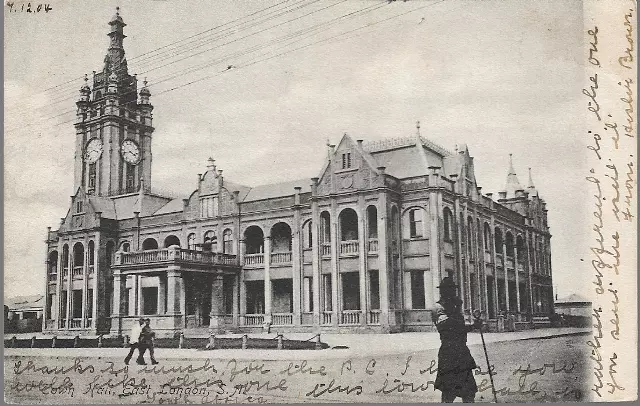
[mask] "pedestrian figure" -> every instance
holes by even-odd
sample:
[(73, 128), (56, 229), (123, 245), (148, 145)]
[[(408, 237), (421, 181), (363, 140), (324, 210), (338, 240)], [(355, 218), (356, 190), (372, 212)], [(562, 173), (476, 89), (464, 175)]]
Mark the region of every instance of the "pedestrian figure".
[(436, 327), (440, 335), (441, 345), (438, 354), (438, 368), (434, 387), (442, 392), (441, 402), (446, 403), (452, 403), (456, 397), (461, 397), (463, 402), (472, 404), (478, 389), (472, 372), (477, 366), (467, 346), (467, 333), (475, 328), (480, 328), (482, 321), (476, 320), (472, 326), (465, 323), (461, 308), (462, 302), (456, 293), (456, 285), (450, 277), (445, 277), (438, 288), (440, 289), (440, 299), (436, 305)]
[(150, 358), (152, 364), (158, 364), (154, 356), (154, 344), (155, 332), (151, 329), (150, 324), (150, 318), (145, 318), (145, 324), (142, 329), (141, 336), (141, 346), (140, 350), (142, 354), (141, 355), (142, 359), (144, 357), (144, 353), (148, 348), (149, 352)]
[(142, 348), (141, 350), (140, 338), (142, 331), (144, 323), (145, 323), (144, 318), (140, 317), (138, 323), (134, 323), (131, 332), (129, 344), (130, 346), (130, 350), (124, 361), (127, 366), (136, 349), (138, 349), (138, 353), (137, 364), (142, 365), (147, 364), (144, 362)]

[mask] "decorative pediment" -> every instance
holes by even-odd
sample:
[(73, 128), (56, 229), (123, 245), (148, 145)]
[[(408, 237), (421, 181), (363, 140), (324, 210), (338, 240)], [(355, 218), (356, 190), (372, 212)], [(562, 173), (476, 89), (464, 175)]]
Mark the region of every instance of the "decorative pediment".
[(71, 197), (71, 204), (66, 216), (63, 220), (60, 227), (60, 231), (72, 231), (90, 229), (98, 226), (99, 222), (97, 214), (99, 212), (92, 203), (90, 196), (87, 195), (83, 189), (79, 188), (74, 196)]
[(361, 142), (354, 142), (349, 135), (345, 134), (341, 140), (337, 147), (329, 146), (328, 158), (319, 178), (318, 187), (318, 194), (324, 195), (352, 190), (360, 190), (374, 187), (379, 176), (375, 161), (371, 155), (363, 150)]

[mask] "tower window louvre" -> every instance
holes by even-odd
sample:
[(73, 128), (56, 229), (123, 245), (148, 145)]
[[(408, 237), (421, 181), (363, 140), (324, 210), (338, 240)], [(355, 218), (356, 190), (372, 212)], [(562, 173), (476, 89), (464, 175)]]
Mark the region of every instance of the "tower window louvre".
[(351, 153), (349, 152), (347, 153), (343, 153), (342, 156), (342, 169), (346, 169), (351, 168), (352, 164), (351, 157)]

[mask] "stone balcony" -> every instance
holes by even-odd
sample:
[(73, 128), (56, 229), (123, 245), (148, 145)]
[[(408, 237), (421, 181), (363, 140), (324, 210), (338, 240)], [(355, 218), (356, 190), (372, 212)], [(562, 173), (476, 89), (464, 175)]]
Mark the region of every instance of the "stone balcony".
[(117, 252), (115, 256), (114, 268), (126, 269), (133, 268), (163, 268), (170, 265), (178, 265), (185, 267), (211, 268), (212, 267), (235, 268), (239, 269), (239, 261), (236, 255), (231, 254), (207, 252), (185, 249), (176, 246), (168, 248), (131, 252)]

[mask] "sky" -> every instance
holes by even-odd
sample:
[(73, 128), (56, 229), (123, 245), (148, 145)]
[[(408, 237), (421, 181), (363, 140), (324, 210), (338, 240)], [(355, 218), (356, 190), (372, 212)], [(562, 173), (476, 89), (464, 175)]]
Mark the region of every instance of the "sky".
[(323, 165), (327, 140), (336, 144), (344, 132), (364, 141), (414, 135), (416, 120), (421, 121), (421, 135), (449, 149), (465, 143), (475, 160), (476, 180), (484, 193), (501, 191), (505, 184), (510, 152), (521, 184), (527, 185), (527, 168), (532, 167), (533, 180), (549, 211), (554, 285), (559, 296), (588, 292), (585, 264), (579, 260), (586, 255), (586, 143), (581, 95), (584, 72), (582, 3), (578, 1), (459, 1), (303, 0), (138, 1), (132, 2), (63, 0), (50, 2), (52, 10), (47, 13), (4, 13), (5, 136), (4, 141), (4, 276), (6, 297), (43, 291), (46, 226), (56, 229), (68, 209), (73, 189), (74, 107), (84, 74), (101, 69), (108, 44), (108, 23), (118, 5), (125, 24), (125, 47), (130, 73), (148, 78), (154, 112), (152, 187), (177, 197), (187, 195), (196, 188), (196, 174), (205, 172), (207, 157), (212, 156), (227, 179), (250, 186), (317, 176)]

